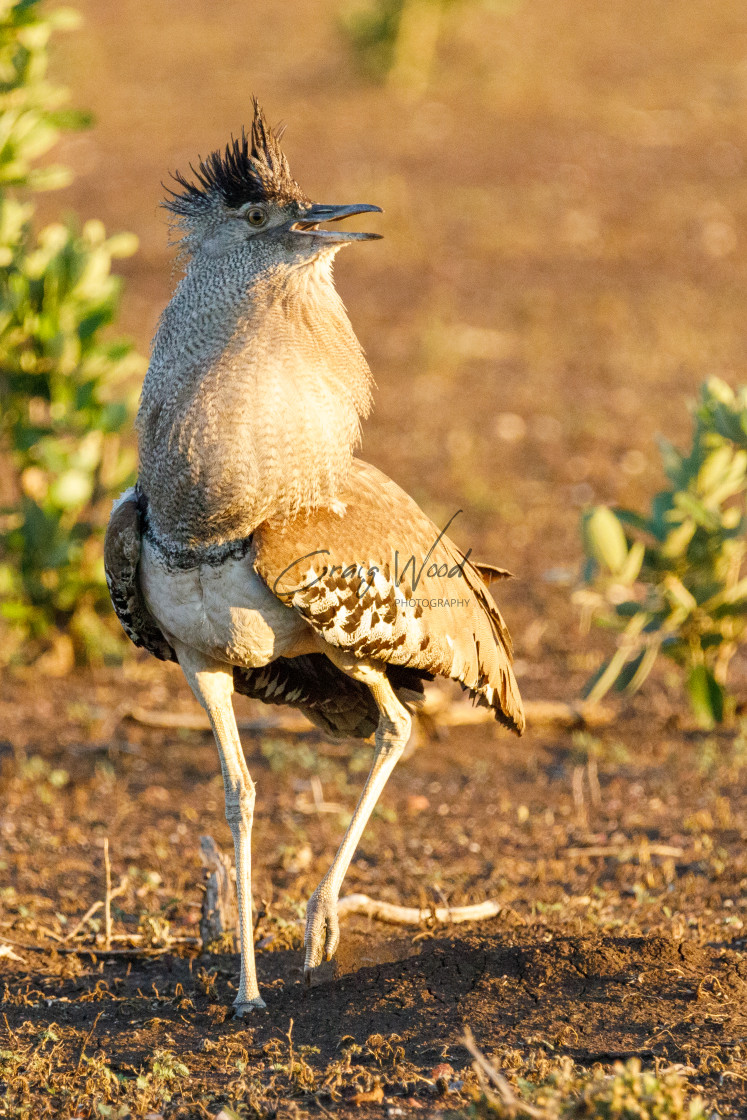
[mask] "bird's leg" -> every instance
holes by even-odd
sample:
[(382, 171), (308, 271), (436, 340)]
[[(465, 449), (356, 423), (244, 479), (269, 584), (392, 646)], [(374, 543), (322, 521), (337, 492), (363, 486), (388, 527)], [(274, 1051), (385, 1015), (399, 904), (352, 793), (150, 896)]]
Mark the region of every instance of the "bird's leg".
[(371, 690), (380, 713), (375, 739), (375, 753), (373, 763), (357, 806), (332, 864), (309, 900), (307, 907), (305, 935), (305, 975), (308, 982), (312, 970), (334, 955), (339, 941), (339, 925), (337, 913), (337, 903), (341, 886), (350, 863), (373, 809), (394, 767), (404, 751), (411, 729), (411, 716), (396, 697), (383, 667), (374, 663), (361, 661), (354, 664), (338, 655), (334, 660), (346, 673), (366, 683)]
[(240, 741), (232, 704), (233, 678), (232, 669), (174, 641), (179, 662), (196, 697), (208, 715), (218, 748), (224, 785), (226, 817), (234, 839), (241, 964), (239, 987), (234, 1004), (236, 1016), (240, 1017), (252, 1010), (266, 1006), (259, 993), (255, 966), (252, 924), (251, 866), (251, 835), (255, 797), (255, 787), (248, 770)]

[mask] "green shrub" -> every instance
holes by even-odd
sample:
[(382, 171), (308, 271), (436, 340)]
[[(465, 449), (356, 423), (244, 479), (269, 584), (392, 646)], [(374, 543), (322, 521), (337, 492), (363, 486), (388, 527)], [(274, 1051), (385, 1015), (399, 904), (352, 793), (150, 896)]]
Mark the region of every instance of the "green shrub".
[(0, 661), (34, 655), (54, 645), (63, 660), (94, 661), (117, 648), (120, 639), (109, 627), (109, 607), (102, 562), (102, 539), (111, 498), (129, 483), (135, 467), (134, 451), (122, 447), (119, 433), (129, 424), (135, 403), (130, 386), (143, 364), (129, 342), (110, 340), (104, 330), (116, 318), (120, 281), (111, 274), (111, 259), (131, 255), (138, 245), (133, 234), (107, 237), (100, 221), (54, 223), (33, 233), (33, 191), (65, 185), (70, 175), (59, 167), (36, 169), (32, 164), (55, 144), (61, 128), (79, 127), (86, 123), (83, 115), (61, 109), (66, 94), (46, 81), (47, 45), (52, 30), (73, 23), (68, 11), (42, 15), (42, 0), (23, 0), (16, 4), (0, 3), (0, 455), (11, 468), (0, 485)]
[[(436, 61), (439, 42), (444, 34), (447, 11), (469, 0), (345, 0), (339, 11), (338, 23), (354, 50), (358, 66), (369, 78), (382, 81), (411, 95), (423, 95), (427, 90)], [(482, 5), (511, 10), (516, 0), (479, 0)]]
[(582, 531), (587, 560), (584, 575), (585, 587), (575, 595), (587, 619), (619, 632), (617, 648), (586, 687), (589, 699), (600, 699), (610, 688), (634, 690), (643, 683), (661, 653), (683, 668), (692, 707), (700, 723), (707, 726), (723, 720), (734, 706), (726, 687), (729, 664), (747, 628), (747, 580), (744, 576), (747, 478), (747, 387), (735, 392), (715, 377), (703, 386), (697, 403), (692, 448), (685, 456), (663, 440), (660, 445), (664, 468), (671, 485), (654, 497), (648, 516), (629, 510), (598, 506), (583, 514)]
[(355, 52), (357, 61), (362, 71), (373, 79), (383, 79), (390, 71), (394, 62), (397, 39), (404, 0), (347, 0), (340, 10), (339, 23)]

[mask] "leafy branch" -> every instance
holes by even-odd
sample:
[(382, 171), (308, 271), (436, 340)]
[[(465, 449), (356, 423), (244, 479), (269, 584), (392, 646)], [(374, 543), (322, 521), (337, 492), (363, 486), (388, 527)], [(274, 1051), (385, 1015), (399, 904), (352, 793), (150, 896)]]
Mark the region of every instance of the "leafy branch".
[(735, 391), (715, 377), (703, 385), (695, 409), (692, 449), (685, 455), (664, 440), (660, 441), (662, 460), (670, 485), (655, 496), (648, 514), (602, 506), (587, 510), (582, 519), (582, 535), (587, 558), (583, 577), (585, 585), (574, 594), (586, 627), (593, 621), (618, 633), (617, 648), (586, 686), (588, 698), (597, 701), (610, 689), (635, 691), (646, 679), (661, 653), (683, 668), (692, 708), (701, 725), (723, 722), (735, 705), (726, 687), (730, 663), (747, 629), (747, 579), (744, 575), (747, 479), (747, 387)]
[(120, 281), (111, 274), (112, 259), (132, 255), (138, 242), (131, 233), (108, 237), (100, 221), (54, 223), (35, 233), (33, 191), (63, 186), (72, 178), (66, 168), (34, 165), (57, 142), (61, 129), (84, 127), (88, 116), (65, 108), (67, 93), (47, 81), (48, 43), (52, 31), (76, 25), (75, 14), (62, 9), (44, 16), (42, 0), (0, 1), (0, 452), (12, 468), (0, 484), (0, 661), (32, 657), (53, 647), (62, 668), (74, 659), (92, 661), (116, 650), (119, 641), (107, 627), (108, 605), (101, 555), (103, 530), (111, 497), (129, 482), (135, 467), (134, 453), (121, 445), (120, 433), (134, 414), (134, 397), (126, 388), (144, 364), (129, 342), (110, 339), (105, 332), (117, 315)]

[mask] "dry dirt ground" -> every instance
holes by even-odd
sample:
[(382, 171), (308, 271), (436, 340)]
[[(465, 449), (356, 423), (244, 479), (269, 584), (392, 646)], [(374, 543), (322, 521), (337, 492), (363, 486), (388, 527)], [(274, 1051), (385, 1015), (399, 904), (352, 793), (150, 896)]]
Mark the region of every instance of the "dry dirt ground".
[[(542, 1080), (569, 1060), (580, 1070), (637, 1054), (649, 1065), (682, 1066), (688, 1083), (725, 1114), (747, 1114), (745, 783), (747, 741), (737, 728), (712, 736), (691, 730), (676, 677), (663, 672), (601, 732), (532, 727), (522, 743), (483, 727), (427, 738), (394, 775), (352, 865), (346, 889), (409, 904), (499, 899), (501, 916), (478, 926), (397, 930), (361, 919), (346, 920), (338, 958), (304, 991), (296, 919), (334, 851), (369, 762), (368, 746), (334, 747), (312, 736), (245, 733), (246, 752), (259, 792), (255, 829), (258, 966), (267, 1012), (244, 1024), (227, 1018), (238, 966), (234, 954), (202, 953), (195, 943), (200, 903), (199, 835), (207, 833), (229, 848), (215, 748), (203, 732), (150, 729), (129, 718), (133, 707), (195, 712), (177, 672), (135, 659), (124, 667), (59, 680), (38, 671), (0, 681), (2, 771), (1, 936), (15, 955), (3, 957), (2, 1115), (20, 1117), (214, 1115), (222, 1104), (279, 1115), (428, 1115), (464, 1109), (474, 1078), (460, 1040), (465, 1026), (513, 1082)], [(744, 381), (747, 211), (747, 15), (742, 0), (568, 0), (453, 5), (430, 87), (418, 101), (360, 80), (335, 24), (335, 6), (316, 1), (85, 3), (86, 26), (59, 44), (56, 69), (99, 120), (92, 133), (66, 138), (57, 155), (80, 174), (73, 188), (43, 200), (48, 219), (67, 206), (140, 234), (141, 254), (125, 264), (124, 324), (144, 350), (173, 283), (158, 182), (247, 123), (250, 93), (259, 94), (271, 119), (288, 121), (287, 150), (298, 179), (318, 200), (379, 202), (384, 241), (341, 254), (338, 281), (379, 383), (376, 412), (366, 429), (364, 454), (412, 492), (440, 524), (462, 507), (456, 540), (519, 574), (500, 594), (516, 642), (521, 688), (529, 698), (573, 698), (602, 655), (603, 639), (581, 635), (570, 594), (579, 569), (578, 513), (589, 500), (647, 502), (660, 481), (655, 433), (683, 442), (689, 429), (686, 402), (709, 374)], [(59, 952), (89, 908), (103, 897), (103, 839), (110, 845), (113, 879), (128, 878), (113, 907), (116, 955)], [(101, 944), (100, 909), (74, 935)], [(744, 693), (745, 664), (734, 683)]]
[[(332, 745), (310, 735), (244, 732), (246, 754), (259, 791), (254, 836), (258, 971), (268, 1010), (240, 1024), (229, 1018), (239, 960), (227, 948), (204, 954), (195, 942), (200, 906), (199, 836), (208, 832), (230, 851), (214, 747), (207, 732), (149, 729), (128, 716), (135, 702), (157, 711), (195, 712), (177, 672), (154, 671), (146, 662), (119, 673), (2, 686), (3, 772), (2, 936), (16, 956), (3, 959), (5, 1035), (1, 1055), (7, 1116), (109, 1116), (163, 1109), (169, 1117), (213, 1116), (224, 1103), (265, 1115), (348, 1114), (368, 1092), (372, 1115), (455, 1111), (475, 1083), (461, 1042), (465, 1025), (507, 1074), (537, 1082), (570, 1059), (581, 1070), (637, 1055), (650, 1064), (684, 1066), (689, 1083), (726, 1115), (743, 1112), (747, 1072), (747, 962), (744, 953), (745, 738), (684, 733), (675, 725), (653, 731), (650, 711), (621, 717), (603, 733), (535, 729), (523, 744), (488, 729), (453, 730), (437, 742), (426, 737), (395, 774), (351, 867), (345, 889), (421, 906), (498, 899), (499, 917), (473, 926), (396, 929), (363, 918), (346, 919), (337, 961), (323, 967), (310, 990), (304, 988), (298, 917), (335, 848), (369, 760), (369, 747)], [(84, 951), (102, 945), (101, 909), (76, 934), (75, 925), (104, 891), (103, 839), (108, 837), (114, 885), (126, 876), (125, 890), (113, 901), (114, 953)], [(258, 713), (246, 704), (241, 720)]]

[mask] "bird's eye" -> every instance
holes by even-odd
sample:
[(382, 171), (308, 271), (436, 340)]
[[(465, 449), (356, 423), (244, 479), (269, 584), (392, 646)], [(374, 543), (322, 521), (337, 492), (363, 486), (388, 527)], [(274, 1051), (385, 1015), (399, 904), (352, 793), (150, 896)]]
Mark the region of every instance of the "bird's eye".
[(267, 215), (263, 209), (256, 207), (249, 210), (246, 215), (248, 223), (255, 227), (261, 227), (267, 222)]

